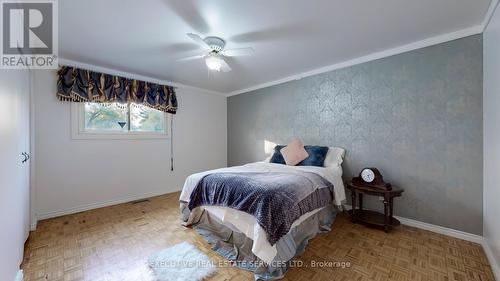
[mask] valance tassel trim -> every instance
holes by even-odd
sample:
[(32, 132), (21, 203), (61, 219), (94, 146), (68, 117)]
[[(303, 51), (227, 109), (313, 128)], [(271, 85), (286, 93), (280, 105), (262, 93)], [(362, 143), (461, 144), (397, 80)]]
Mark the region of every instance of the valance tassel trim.
[(126, 78), (67, 66), (61, 66), (58, 72), (57, 92), (57, 96), (60, 101), (69, 102), (87, 102), (110, 103), (116, 102), (121, 104), (134, 103), (141, 104), (157, 110), (173, 114), (176, 114), (178, 105), (174, 86), (170, 86), (157, 84), (144, 81)]

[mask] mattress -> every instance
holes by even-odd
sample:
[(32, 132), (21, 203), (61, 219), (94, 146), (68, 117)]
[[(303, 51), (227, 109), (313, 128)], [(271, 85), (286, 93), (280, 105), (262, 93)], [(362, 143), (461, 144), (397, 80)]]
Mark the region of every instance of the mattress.
[[(341, 167), (331, 167), (327, 168), (308, 166), (292, 166), (263, 162), (257, 162), (245, 165), (208, 171), (191, 175), (187, 178), (180, 197), (181, 205), (181, 209), (185, 209), (191, 194), (200, 180), (206, 175), (213, 173), (232, 172), (278, 172), (296, 170), (311, 172), (319, 175), (334, 185), (334, 199), (335, 205), (340, 206), (345, 199), (345, 191), (342, 179), (342, 171)], [(266, 262), (271, 262), (278, 255), (276, 245), (271, 245), (267, 239), (266, 234), (255, 218), (250, 214), (227, 207), (213, 206), (203, 206), (192, 211), (185, 225), (189, 225), (196, 221), (196, 218), (200, 216), (200, 211), (206, 211), (221, 221), (225, 225), (234, 230), (242, 233), (254, 242), (252, 246), (252, 251), (257, 257)], [(319, 208), (302, 215), (291, 226), (296, 226), (324, 208)]]
[(298, 170), (315, 173), (321, 176), (332, 183), (334, 187), (334, 199), (335, 205), (340, 206), (342, 205), (346, 198), (345, 194), (345, 190), (342, 178), (342, 170), (341, 166), (327, 167), (329, 168), (312, 166), (290, 166), (265, 162), (257, 162), (244, 165), (218, 169), (203, 172), (190, 175), (186, 180), (180, 196), (180, 202), (189, 202), (190, 195), (195, 188), (198, 182), (206, 175), (214, 173), (233, 172), (280, 172), (294, 170)]

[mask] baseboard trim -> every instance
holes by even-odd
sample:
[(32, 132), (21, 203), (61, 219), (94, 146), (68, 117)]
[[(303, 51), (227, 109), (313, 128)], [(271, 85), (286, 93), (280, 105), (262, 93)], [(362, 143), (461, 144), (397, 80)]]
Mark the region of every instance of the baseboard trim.
[(177, 190), (167, 191), (163, 191), (159, 191), (137, 195), (130, 196), (112, 200), (104, 201), (96, 203), (82, 205), (75, 207), (67, 209), (53, 211), (49, 212), (41, 213), (37, 213), (36, 216), (38, 221), (42, 220), (76, 213), (90, 210), (110, 206), (120, 204), (142, 199), (158, 196), (174, 192)]
[(498, 262), (493, 254), (493, 252), (487, 242), (486, 239), (483, 239), (482, 243), (483, 249), (486, 255), (496, 280), (500, 280), (500, 269), (499, 260)]
[(17, 274), (16, 273), (15, 281), (23, 281), (24, 275), (23, 270), (19, 270)]
[(38, 218), (34, 218), (30, 225), (30, 231), (36, 231), (37, 228)]
[(481, 244), (483, 243), (483, 237), (479, 235), (469, 233), (453, 229), (427, 223), (415, 220), (397, 216), (394, 216), (404, 225), (410, 226), (426, 230), (437, 233), (456, 238), (476, 243)]
[[(398, 216), (395, 216), (402, 224), (413, 227), (426, 230), (437, 233), (456, 238), (476, 243), (483, 244), (484, 240), (482, 236), (461, 231), (450, 228), (445, 227), (419, 221)], [(352, 209), (352, 205), (343, 205), (348, 210)]]
[[(500, 268), (499, 261), (497, 261), (490, 247), (487, 243), (483, 236), (478, 235), (465, 232), (453, 229), (431, 224), (419, 221), (398, 216), (394, 217), (400, 220), (401, 224), (425, 230), (456, 238), (476, 243), (481, 245), (485, 253), (487, 258), (496, 280), (500, 280)], [(351, 210), (353, 206), (349, 205), (344, 205), (345, 210)]]

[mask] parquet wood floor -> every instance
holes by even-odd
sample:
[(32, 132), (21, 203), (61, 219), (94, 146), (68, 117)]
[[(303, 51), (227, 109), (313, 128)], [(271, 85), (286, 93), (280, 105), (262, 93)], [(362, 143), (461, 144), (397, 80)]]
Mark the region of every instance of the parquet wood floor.
[[(31, 233), (25, 248), (25, 257), (22, 267), (25, 272), (25, 280), (34, 281), (90, 280), (95, 281), (154, 280), (146, 264), (147, 256), (153, 252), (183, 241), (188, 241), (194, 244), (216, 262), (224, 262), (223, 258), (212, 252), (209, 245), (192, 229), (182, 227), (179, 220), (178, 203), (179, 192), (152, 198), (147, 202), (122, 204), (42, 221), (39, 222), (37, 231)], [(345, 213), (337, 217), (332, 231), (327, 234), (320, 234), (311, 241), (305, 253), (297, 258), (305, 264), (311, 265), (311, 261), (326, 261), (349, 262), (351, 266), (343, 268), (321, 267), (295, 267), (290, 269), (284, 280), (308, 281), (315, 280), (330, 280), (345, 281), (349, 280), (366, 281), (392, 280), (399, 281), (409, 280), (428, 281), (479, 281), (494, 280), (492, 272), (481, 246), (477, 244), (406, 226), (402, 226), (387, 234), (382, 231), (351, 223)], [(219, 268), (218, 272), (208, 280), (254, 280), (251, 273), (235, 268)]]

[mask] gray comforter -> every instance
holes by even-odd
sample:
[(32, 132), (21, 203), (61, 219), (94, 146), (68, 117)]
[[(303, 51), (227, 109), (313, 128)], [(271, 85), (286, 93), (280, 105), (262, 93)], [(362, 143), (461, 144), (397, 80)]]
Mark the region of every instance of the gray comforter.
[(302, 172), (242, 173), (216, 173), (207, 175), (200, 180), (191, 194), (188, 208), (192, 210), (197, 207), (205, 205), (230, 207), (253, 215), (260, 226), (265, 230), (269, 242), (272, 246), (289, 231), (294, 221), (307, 212), (326, 206), (333, 202), (333, 185), (328, 181), (317, 174)]

